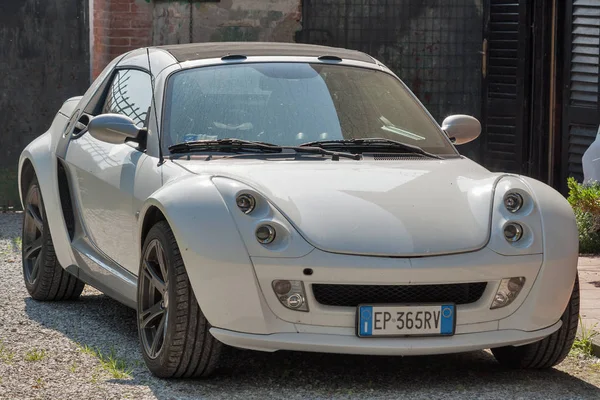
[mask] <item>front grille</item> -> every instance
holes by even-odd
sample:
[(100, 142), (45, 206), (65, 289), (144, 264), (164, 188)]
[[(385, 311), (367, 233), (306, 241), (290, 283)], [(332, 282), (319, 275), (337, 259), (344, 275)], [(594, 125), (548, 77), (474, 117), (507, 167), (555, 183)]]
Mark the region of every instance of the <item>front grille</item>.
[(486, 288), (487, 282), (477, 283), (447, 284), (427, 285), (348, 285), (326, 284), (313, 284), (312, 288), (314, 296), (317, 302), (323, 305), (353, 307), (363, 304), (385, 304), (402, 303), (406, 304), (417, 303), (446, 303), (466, 304), (476, 302), (482, 295)]

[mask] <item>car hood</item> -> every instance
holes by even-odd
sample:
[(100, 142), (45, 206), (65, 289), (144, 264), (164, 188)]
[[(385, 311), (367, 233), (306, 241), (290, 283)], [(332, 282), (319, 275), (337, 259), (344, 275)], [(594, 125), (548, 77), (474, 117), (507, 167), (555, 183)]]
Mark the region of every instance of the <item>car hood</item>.
[(239, 160), (177, 161), (185, 168), (194, 173), (229, 177), (245, 183), (261, 193), (286, 216), (304, 238), (314, 246), (324, 251), (351, 254), (386, 256), (419, 256), (465, 252), (482, 248), (488, 241), (494, 184), (498, 176), (469, 160), (456, 158), (448, 160), (354, 161), (245, 161)]

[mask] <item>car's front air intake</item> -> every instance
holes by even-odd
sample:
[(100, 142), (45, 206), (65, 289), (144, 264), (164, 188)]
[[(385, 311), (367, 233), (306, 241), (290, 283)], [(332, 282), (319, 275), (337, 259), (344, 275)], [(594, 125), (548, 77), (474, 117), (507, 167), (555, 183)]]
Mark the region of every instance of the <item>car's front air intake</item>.
[(349, 285), (327, 284), (312, 284), (312, 291), (317, 302), (323, 305), (334, 306), (356, 307), (360, 304), (396, 304), (433, 303), (445, 303), (466, 304), (476, 302), (482, 295), (486, 288), (487, 282), (479, 282), (477, 283), (423, 285)]

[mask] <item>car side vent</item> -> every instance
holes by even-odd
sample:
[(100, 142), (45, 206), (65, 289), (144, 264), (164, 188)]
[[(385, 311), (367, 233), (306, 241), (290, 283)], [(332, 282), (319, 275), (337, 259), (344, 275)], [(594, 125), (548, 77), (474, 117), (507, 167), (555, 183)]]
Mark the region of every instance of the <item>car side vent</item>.
[(411, 154), (387, 154), (383, 153), (385, 154), (373, 154), (373, 159), (376, 161), (385, 161), (406, 160), (426, 160), (427, 158), (419, 155)]
[(66, 226), (71, 240), (73, 240), (75, 231), (75, 220), (70, 191), (69, 182), (65, 168), (62, 161), (58, 159), (57, 167), (59, 194), (61, 205)]

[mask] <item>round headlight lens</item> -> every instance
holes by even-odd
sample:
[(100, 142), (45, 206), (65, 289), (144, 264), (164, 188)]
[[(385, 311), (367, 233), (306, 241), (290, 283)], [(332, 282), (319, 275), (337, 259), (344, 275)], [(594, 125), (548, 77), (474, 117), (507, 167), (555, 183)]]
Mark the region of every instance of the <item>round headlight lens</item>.
[(255, 233), (258, 241), (259, 242), (263, 244), (268, 244), (274, 241), (275, 237), (276, 237), (276, 233), (275, 229), (271, 226), (266, 224), (258, 227)]
[(236, 199), (236, 203), (238, 207), (243, 213), (247, 214), (251, 213), (254, 209), (256, 204), (256, 200), (255, 199), (252, 195), (248, 194), (240, 194)]
[(504, 198), (504, 204), (507, 210), (513, 213), (516, 212), (521, 209), (521, 208), (523, 204), (523, 198), (520, 194), (516, 193), (508, 193)]
[(510, 242), (516, 242), (521, 239), (523, 233), (523, 229), (521, 225), (516, 223), (509, 223), (504, 226), (504, 235), (506, 240)]

